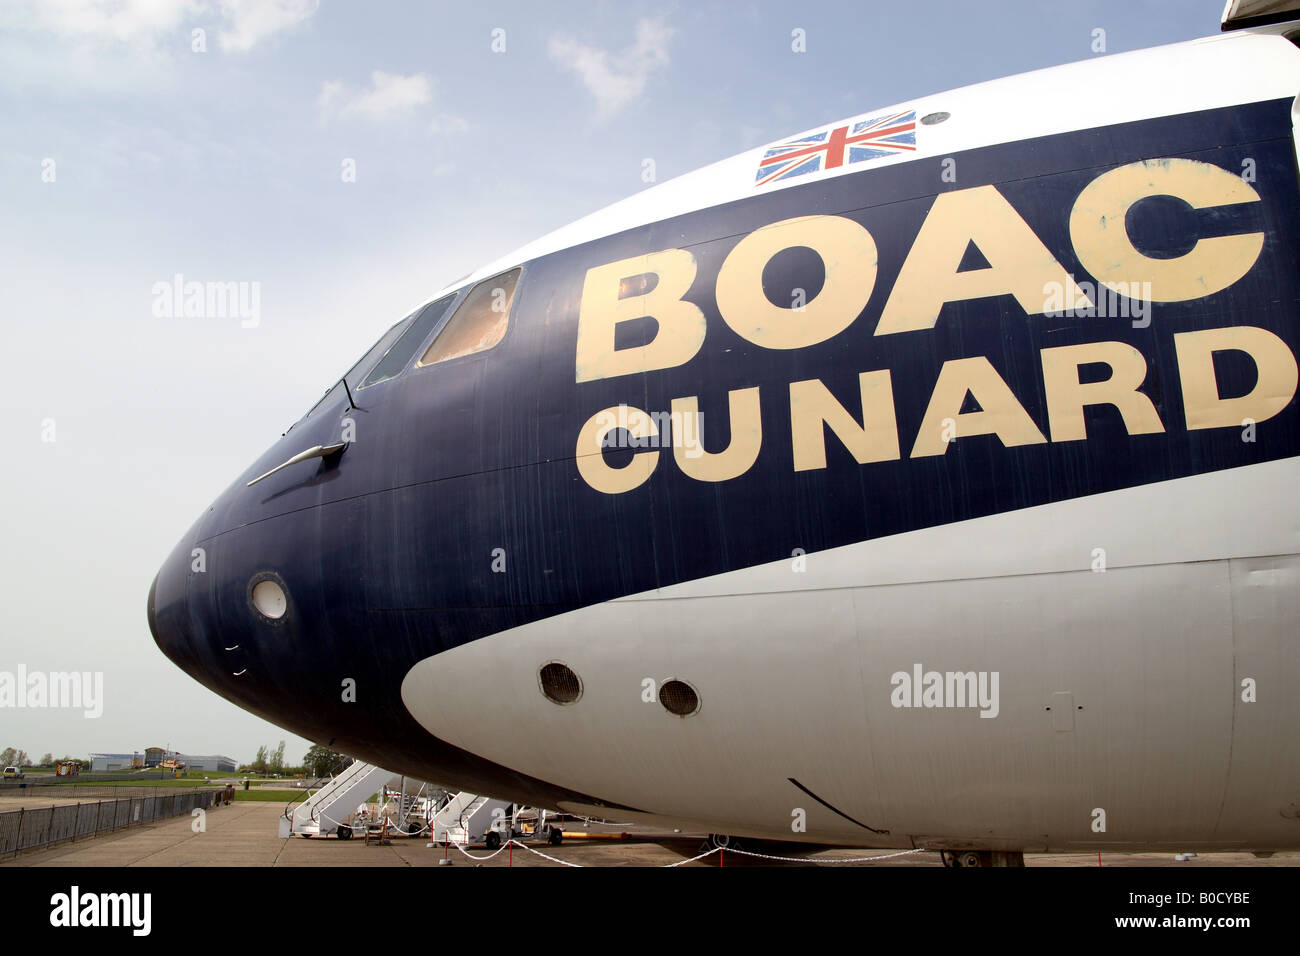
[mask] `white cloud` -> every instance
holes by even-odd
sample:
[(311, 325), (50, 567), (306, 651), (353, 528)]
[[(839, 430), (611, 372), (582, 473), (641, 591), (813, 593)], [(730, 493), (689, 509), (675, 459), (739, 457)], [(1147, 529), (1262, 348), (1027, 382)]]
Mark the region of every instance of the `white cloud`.
[(10, 0), (5, 9), (6, 25), (9, 29), (50, 36), (81, 45), (106, 47), (118, 44), (149, 52), (182, 27), (208, 26), (205, 17), (218, 18), (220, 48), (227, 52), (246, 52), (263, 40), (306, 20), (317, 11), (320, 0), (181, 0)]
[(224, 52), (246, 52), (264, 39), (282, 31), (295, 27), (315, 14), (319, 6), (319, 0), (221, 0), (220, 7), (223, 25), (219, 35), (219, 45)]
[(616, 54), (600, 48), (587, 45), (570, 36), (558, 34), (551, 37), (548, 49), (551, 60), (576, 73), (596, 101), (598, 117), (602, 119), (609, 117), (641, 96), (652, 73), (669, 64), (668, 44), (675, 31), (666, 25), (662, 19), (640, 19), (636, 27), (636, 39), (633, 44)]
[(30, 32), (52, 34), (67, 39), (108, 43), (113, 41), (152, 48), (159, 38), (174, 31), (184, 22), (198, 15), (207, 6), (203, 0), (58, 0), (19, 0), (7, 9), (8, 26)]
[(339, 80), (323, 82), (317, 102), (324, 119), (334, 114), (341, 117), (358, 116), (373, 120), (385, 120), (406, 114), (432, 101), (433, 81), (427, 74), (419, 73), (405, 76), (374, 70), (371, 75), (370, 87), (354, 90)]
[(96, 96), (167, 87), (179, 51), (189, 51), (189, 36), (181, 30), (205, 8), (202, 0), (178, 0), (172, 3), (149, 0), (0, 0), (0, 64), (0, 89), (23, 93), (56, 91), (75, 94), (90, 91)]

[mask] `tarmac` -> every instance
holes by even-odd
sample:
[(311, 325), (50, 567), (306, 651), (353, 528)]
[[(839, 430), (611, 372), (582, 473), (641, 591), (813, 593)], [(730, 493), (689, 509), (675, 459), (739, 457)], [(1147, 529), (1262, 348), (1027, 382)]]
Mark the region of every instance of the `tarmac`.
[[(386, 845), (368, 844), (359, 836), (354, 839), (277, 837), (277, 822), (283, 808), (279, 803), (238, 802), (206, 811), (204, 832), (194, 832), (191, 817), (186, 815), (31, 851), (0, 862), (0, 866), (120, 867), (235, 866), (276, 867), (440, 866), (444, 857), (452, 860), (451, 867), (547, 866), (658, 867), (680, 864), (688, 866), (825, 865), (839, 860), (838, 866), (942, 866), (937, 853), (927, 850), (897, 856), (891, 851), (829, 849), (789, 862), (746, 856), (731, 850), (692, 862), (685, 862), (708, 850), (703, 835), (639, 832), (627, 842), (568, 839), (560, 846), (510, 847), (491, 855), (482, 848), (429, 847), (427, 837), (391, 839)], [(1300, 852), (1279, 852), (1266, 859), (1247, 853), (1205, 853), (1184, 862), (1174, 861), (1174, 853), (1101, 853), (1101, 866), (1145, 867), (1300, 866)], [(1025, 854), (1026, 867), (1098, 866), (1097, 853), (1079, 854)], [(753, 848), (760, 853), (790, 854), (788, 849), (769, 850), (761, 845)], [(592, 826), (587, 832), (612, 832), (619, 828)], [(576, 832), (581, 825), (565, 824)]]

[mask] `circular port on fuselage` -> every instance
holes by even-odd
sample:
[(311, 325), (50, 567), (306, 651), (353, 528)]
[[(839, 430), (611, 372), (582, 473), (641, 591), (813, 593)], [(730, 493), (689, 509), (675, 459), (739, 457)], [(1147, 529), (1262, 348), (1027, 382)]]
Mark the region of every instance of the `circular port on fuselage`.
[(696, 713), (700, 708), (700, 702), (698, 694), (692, 686), (685, 682), (677, 679), (672, 679), (664, 682), (660, 688), (658, 697), (662, 705), (668, 712), (680, 717), (687, 717)]
[(565, 664), (558, 662), (550, 662), (541, 667), (538, 674), (539, 684), (545, 697), (554, 703), (562, 705), (572, 704), (580, 698), (582, 693), (582, 684), (575, 672)]
[(281, 579), (272, 572), (263, 572), (254, 576), (249, 584), (248, 601), (250, 606), (265, 622), (276, 624), (282, 622), (289, 610), (289, 601), (287, 592)]

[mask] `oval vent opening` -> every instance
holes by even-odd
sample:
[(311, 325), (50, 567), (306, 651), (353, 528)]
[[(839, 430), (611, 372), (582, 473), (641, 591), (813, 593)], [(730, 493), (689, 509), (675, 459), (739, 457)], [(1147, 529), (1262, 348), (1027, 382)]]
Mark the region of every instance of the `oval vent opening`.
[(659, 690), (659, 699), (664, 708), (673, 714), (682, 717), (691, 716), (700, 709), (700, 701), (698, 695), (694, 688), (685, 682), (677, 679), (665, 681)]
[(550, 662), (539, 669), (539, 683), (544, 696), (554, 703), (562, 705), (572, 703), (578, 700), (582, 693), (582, 684), (575, 672), (565, 664), (558, 662)]

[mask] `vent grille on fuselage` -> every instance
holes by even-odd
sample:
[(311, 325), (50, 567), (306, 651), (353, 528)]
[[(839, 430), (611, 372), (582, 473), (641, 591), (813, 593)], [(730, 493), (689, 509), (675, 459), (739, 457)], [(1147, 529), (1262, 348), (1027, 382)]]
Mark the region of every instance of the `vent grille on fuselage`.
[(578, 700), (582, 692), (582, 684), (575, 672), (563, 663), (552, 662), (543, 666), (539, 671), (539, 684), (544, 695), (555, 704), (570, 704)]
[(664, 708), (673, 714), (682, 717), (690, 716), (699, 710), (700, 704), (697, 692), (688, 684), (680, 680), (673, 679), (664, 682), (659, 691), (659, 699)]

